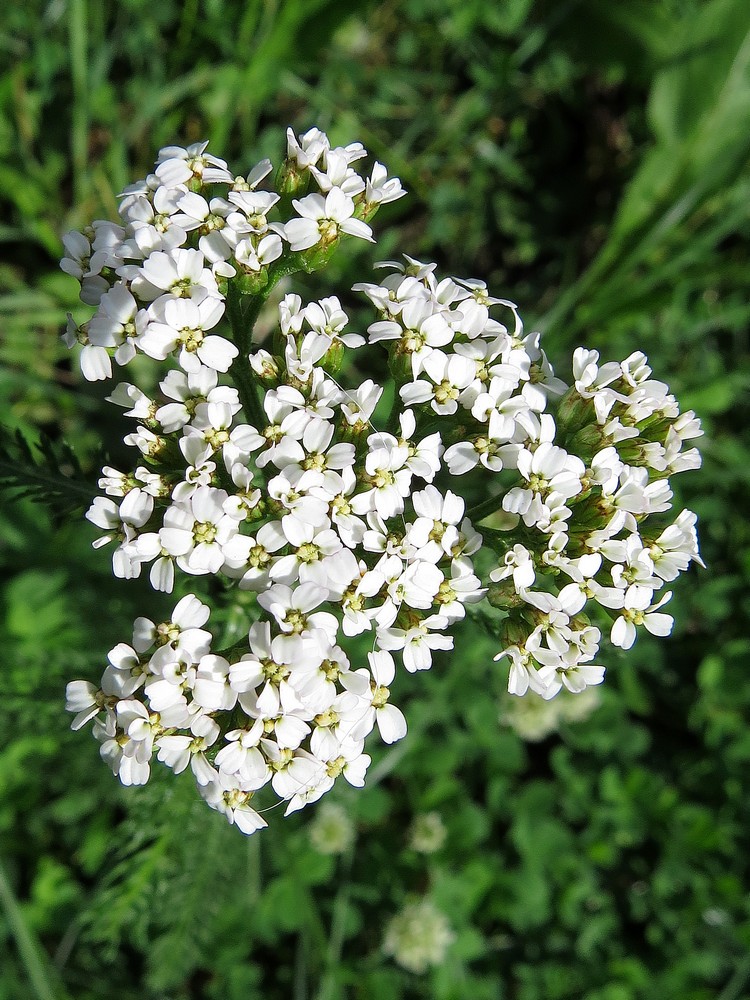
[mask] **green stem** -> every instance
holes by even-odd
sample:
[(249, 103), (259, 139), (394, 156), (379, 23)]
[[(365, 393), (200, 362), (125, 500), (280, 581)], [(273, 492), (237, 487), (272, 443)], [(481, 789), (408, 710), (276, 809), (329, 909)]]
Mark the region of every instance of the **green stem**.
[(19, 955), (23, 964), (36, 1000), (59, 1000), (63, 993), (52, 988), (52, 971), (48, 963), (44, 962), (42, 949), (24, 918), (1, 863), (0, 866), (0, 906), (4, 912), (9, 929), (15, 940)]
[(494, 543), (502, 548), (503, 552), (507, 551), (518, 538), (518, 525), (512, 532), (502, 531), (485, 526), (481, 526), (481, 533), (485, 542)]
[(254, 908), (259, 902), (262, 892), (261, 840), (257, 837), (248, 837), (247, 860), (247, 874), (248, 902), (250, 907)]
[(343, 949), (351, 886), (351, 874), (356, 844), (353, 842), (344, 859), (339, 877), (341, 884), (334, 901), (330, 932), (326, 957), (325, 970), (317, 1000), (329, 1000), (333, 997), (336, 983), (336, 972), (340, 966)]
[(75, 200), (80, 204), (85, 197), (88, 165), (89, 119), (88, 96), (88, 40), (87, 29), (88, 21), (86, 0), (71, 0), (69, 5), (68, 24), (70, 68), (73, 90), (71, 142), (74, 182)]
[(241, 402), (247, 416), (260, 432), (267, 422), (261, 403), (254, 375), (248, 361), (248, 357), (252, 343), (252, 334), (254, 326), (268, 293), (268, 286), (254, 296), (242, 292), (231, 282), (227, 291), (227, 315), (229, 319), (235, 344), (239, 353), (231, 365), (230, 372), (237, 388)]
[(397, 382), (394, 387), (394, 397), (390, 412), (389, 412), (386, 423), (385, 432), (396, 435), (400, 428), (399, 419), (400, 415), (403, 411), (404, 405), (401, 399), (399, 391), (399, 385)]
[(238, 391), (239, 397), (245, 412), (251, 422), (260, 433), (268, 422), (260, 401), (255, 380), (253, 376), (247, 360), (247, 354), (240, 354), (231, 366), (230, 371)]
[(294, 1000), (307, 1000), (308, 996), (308, 990), (307, 985), (308, 977), (307, 973), (308, 965), (308, 943), (306, 926), (304, 923), (297, 937), (295, 953), (294, 984)]
[(259, 431), (267, 424), (256, 380), (247, 360), (253, 343), (253, 330), (262, 309), (275, 285), (284, 277), (303, 269), (301, 254), (290, 254), (281, 257), (269, 267), (266, 286), (254, 292), (243, 291), (236, 280), (230, 280), (226, 295), (227, 315), (231, 326), (234, 342), (240, 353), (229, 368), (246, 414)]
[(491, 496), (477, 504), (466, 512), (466, 516), (475, 524), (491, 514), (496, 512), (501, 509), (502, 500), (502, 496)]
[(259, 395), (256, 379), (248, 363), (248, 357), (253, 341), (252, 336), (254, 327), (262, 308), (276, 284), (284, 277), (303, 270), (309, 273), (325, 266), (341, 239), (337, 239), (331, 244), (322, 248), (314, 247), (304, 252), (289, 252), (284, 254), (268, 267), (266, 285), (253, 291), (243, 290), (242, 283), (252, 278), (243, 276), (229, 281), (226, 295), (227, 313), (235, 344), (239, 352), (230, 369), (246, 414), (260, 431), (265, 425), (266, 419)]

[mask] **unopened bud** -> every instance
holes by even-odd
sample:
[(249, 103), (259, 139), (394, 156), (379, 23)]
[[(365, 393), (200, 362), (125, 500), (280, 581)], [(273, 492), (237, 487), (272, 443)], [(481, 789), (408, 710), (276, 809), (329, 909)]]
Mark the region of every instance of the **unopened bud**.
[(308, 169), (301, 169), (296, 159), (290, 158), (284, 161), (278, 171), (276, 179), (276, 189), (281, 196), (296, 197), (303, 195), (307, 189), (310, 175)]
[(520, 606), (524, 603), (522, 599), (514, 590), (512, 583), (504, 581), (503, 582), (491, 585), (488, 590), (487, 597), (488, 602), (494, 607), (505, 610), (515, 608)]
[(338, 375), (342, 367), (344, 355), (344, 344), (339, 340), (333, 342), (331, 346), (322, 359), (320, 365), (325, 371), (334, 376)]

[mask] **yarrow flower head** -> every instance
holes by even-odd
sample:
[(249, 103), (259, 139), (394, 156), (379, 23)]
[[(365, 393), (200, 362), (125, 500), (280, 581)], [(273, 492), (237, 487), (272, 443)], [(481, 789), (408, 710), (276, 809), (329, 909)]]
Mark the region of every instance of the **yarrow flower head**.
[(384, 953), (393, 957), (397, 964), (414, 974), (424, 974), (431, 967), (441, 964), (445, 957), (448, 949), (455, 939), (455, 934), (446, 917), (428, 898), (409, 901), (401, 911), (393, 917), (387, 927), (383, 944)]
[[(70, 320), (64, 342), (78, 348), (84, 378), (103, 381), (142, 353), (164, 368), (155, 397), (124, 380), (107, 397), (134, 423), (124, 442), (135, 451), (131, 470), (105, 468), (87, 518), (101, 531), (93, 545), (110, 547), (114, 575), (128, 580), (146, 573), (154, 590), (181, 594), (168, 621), (137, 618), (132, 635), (108, 652), (100, 682), (72, 681), (66, 693), (75, 729), (91, 722), (103, 758), (125, 785), (146, 783), (155, 759), (178, 773), (189, 769), (205, 802), (247, 835), (265, 827), (264, 810), (279, 799), (289, 814), (320, 798), (340, 779), (357, 788), (365, 783), (372, 740), (392, 744), (407, 735), (407, 718), (393, 700), (401, 671), (425, 671), (453, 645), (452, 627), (487, 600), (496, 610), (497, 657), (507, 665), (511, 694), (577, 697), (605, 678), (599, 648), (605, 626), (613, 644), (630, 649), (641, 628), (661, 637), (672, 629), (664, 588), (699, 558), (694, 514), (685, 510), (672, 520), (670, 475), (698, 467), (699, 422), (654, 378), (643, 354), (600, 365), (597, 351), (575, 351), (571, 387), (555, 375), (536, 333), (526, 333), (516, 306), (475, 279), (437, 278), (435, 265), (409, 258), (380, 265), (379, 280), (355, 285), (376, 311), (367, 331), (352, 330), (340, 297), (308, 302), (289, 292), (278, 306), (275, 333), (263, 347), (254, 340), (255, 322), (280, 278), (323, 268), (346, 239), (373, 240), (371, 222), (379, 207), (406, 193), (379, 162), (368, 175), (358, 168), (367, 154), (359, 142), (335, 149), (324, 132), (314, 128), (300, 137), (289, 131), (286, 158), (274, 175), (268, 160), (237, 176), (202, 143), (160, 151), (154, 172), (122, 193), (120, 220), (66, 236), (63, 270), (76, 278), (93, 315), (79, 326)], [(224, 581), (218, 600), (236, 602), (248, 614), (243, 636), (229, 644), (217, 640), (209, 604), (191, 592), (202, 577)], [(385, 350), (395, 383), (390, 417), (379, 419), (384, 387), (367, 378), (349, 389), (338, 380), (365, 350)], [(439, 849), (438, 818), (430, 826), (412, 838), (417, 850)], [(320, 827), (319, 850), (340, 850), (349, 837), (329, 838)], [(414, 969), (433, 959), (408, 959)], [(260, 187), (275, 176), (276, 190)]]

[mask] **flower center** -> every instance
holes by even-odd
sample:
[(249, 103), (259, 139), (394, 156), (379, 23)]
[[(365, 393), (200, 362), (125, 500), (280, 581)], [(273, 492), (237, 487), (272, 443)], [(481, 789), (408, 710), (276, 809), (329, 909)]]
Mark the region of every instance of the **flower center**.
[(327, 775), (333, 778), (339, 777), (346, 765), (345, 757), (341, 756), (330, 762), (327, 767)]
[(207, 543), (211, 543), (215, 540), (217, 533), (217, 526), (211, 522), (196, 522), (193, 529), (193, 536), (196, 544)]
[(178, 279), (174, 282), (170, 288), (170, 290), (175, 296), (186, 298), (190, 297), (190, 290), (193, 286), (193, 282), (191, 278), (186, 276)]
[(297, 557), (301, 563), (307, 564), (318, 561), (320, 557), (320, 551), (317, 545), (311, 542), (302, 544), (297, 551)]
[(226, 805), (229, 809), (235, 809), (246, 804), (251, 797), (253, 793), (243, 791), (239, 789), (231, 789), (223, 792), (223, 798)]
[(440, 542), (446, 530), (446, 526), (442, 521), (434, 521), (433, 528), (429, 535), (429, 539), (433, 541)]
[(376, 710), (384, 707), (388, 701), (390, 692), (388, 687), (381, 685), (372, 685), (372, 691), (373, 695), (372, 700), (372, 705)]
[(310, 470), (321, 471), (325, 469), (325, 455), (320, 453), (313, 453), (304, 460), (302, 464), (303, 469)]
[(440, 585), (434, 600), (439, 604), (448, 604), (453, 603), (456, 599), (456, 593), (448, 582), (449, 581), (443, 581)]
[(218, 429), (210, 428), (204, 432), (205, 441), (215, 450), (230, 440), (230, 434), (224, 429)]
[(331, 243), (338, 238), (339, 228), (337, 223), (331, 219), (321, 219), (318, 223), (318, 229), (323, 243)]
[(424, 335), (415, 330), (407, 330), (399, 342), (398, 353), (407, 354), (418, 352), (426, 343), (426, 339)]
[(394, 474), (388, 469), (377, 469), (372, 481), (376, 489), (381, 489), (394, 484), (395, 480)]
[(342, 516), (348, 516), (351, 512), (351, 506), (344, 495), (339, 495), (333, 499), (332, 505), (335, 513)]
[(283, 748), (279, 750), (279, 758), (274, 761), (269, 761), (269, 765), (272, 770), (276, 772), (279, 772), (286, 769), (293, 759), (293, 751), (288, 748)]
[(337, 662), (327, 659), (322, 662), (321, 669), (328, 681), (335, 682), (339, 677), (341, 673), (341, 670)]
[(444, 404), (450, 401), (456, 400), (459, 394), (459, 390), (447, 380), (443, 380), (435, 389), (435, 399), (440, 404)]
[(271, 658), (260, 660), (264, 677), (273, 683), (277, 684), (286, 679), (290, 673), (290, 668), (286, 665), (277, 663)]
[(180, 633), (179, 627), (170, 621), (159, 624), (156, 629), (156, 644), (162, 646), (170, 642), (175, 642), (179, 639)]
[(248, 560), (249, 565), (255, 568), (260, 568), (266, 566), (269, 562), (271, 557), (267, 550), (261, 545), (257, 544), (250, 549)]
[(534, 492), (545, 493), (549, 488), (549, 482), (542, 476), (534, 473), (529, 480), (529, 486)]
[(316, 726), (324, 728), (329, 728), (338, 724), (340, 720), (339, 714), (334, 709), (330, 708), (324, 712), (314, 717), (314, 722)]
[(194, 354), (202, 344), (204, 337), (202, 330), (185, 327), (180, 330), (179, 335), (179, 340), (187, 351)]
[(298, 634), (302, 632), (306, 628), (307, 622), (306, 616), (301, 612), (295, 609), (290, 609), (285, 617), (285, 624), (288, 625), (293, 633)]

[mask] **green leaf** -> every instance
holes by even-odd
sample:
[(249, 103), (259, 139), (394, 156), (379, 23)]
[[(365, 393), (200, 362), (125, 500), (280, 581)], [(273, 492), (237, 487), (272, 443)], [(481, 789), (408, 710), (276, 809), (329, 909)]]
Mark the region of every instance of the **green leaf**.
[(56, 442), (42, 433), (36, 447), (32, 447), (20, 431), (5, 442), (0, 442), (0, 494), (12, 499), (29, 498), (48, 507), (55, 518), (60, 519), (74, 512), (85, 510), (99, 490), (94, 483), (86, 480), (76, 455), (65, 441)]

